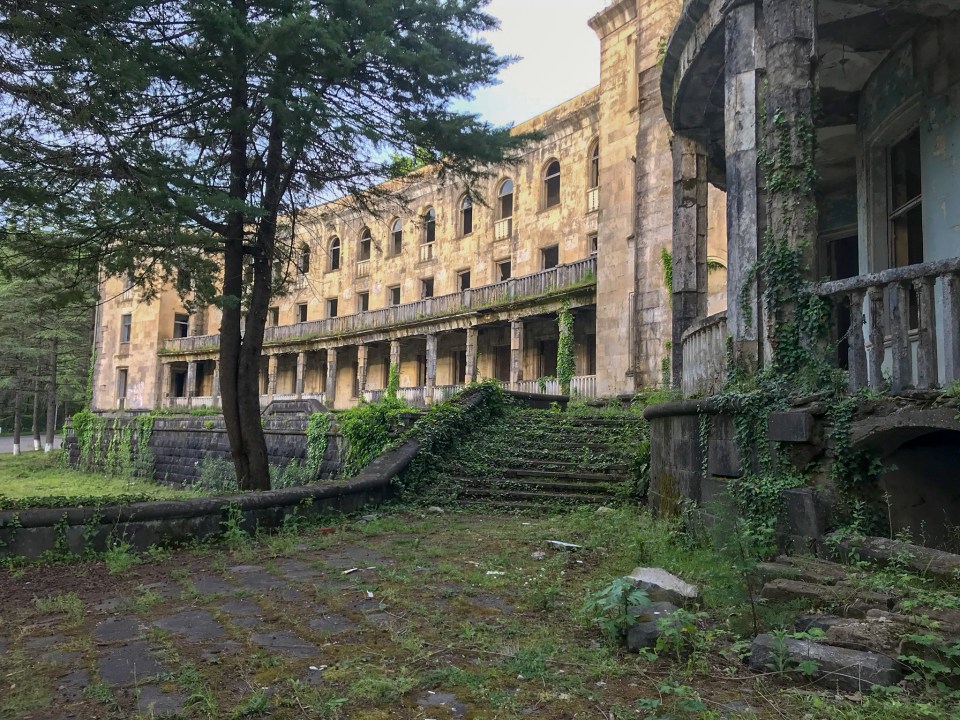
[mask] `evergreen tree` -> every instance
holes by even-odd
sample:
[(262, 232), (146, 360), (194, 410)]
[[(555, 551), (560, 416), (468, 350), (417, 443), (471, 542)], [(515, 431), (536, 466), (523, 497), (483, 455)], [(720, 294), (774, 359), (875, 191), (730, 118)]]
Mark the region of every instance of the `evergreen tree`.
[(139, 286), (149, 292), (184, 269), (194, 281), (195, 303), (214, 302), (222, 309), (220, 374), (224, 419), (241, 488), (269, 488), (266, 447), (260, 423), (258, 377), (274, 262), (286, 258), (297, 232), (298, 210), (344, 195), (368, 209), (378, 206), (377, 182), (396, 176), (396, 154), (435, 164), (441, 176), (452, 174), (469, 186), (491, 165), (504, 161), (527, 139), (450, 109), (450, 102), (491, 81), (506, 62), (478, 37), (496, 23), (483, 9), (488, 0), (12, 0), (0, 10), (0, 212), (14, 221), (28, 208), (41, 232), (29, 246), (32, 273), (57, 264), (67, 257), (98, 264), (108, 276), (132, 271)]

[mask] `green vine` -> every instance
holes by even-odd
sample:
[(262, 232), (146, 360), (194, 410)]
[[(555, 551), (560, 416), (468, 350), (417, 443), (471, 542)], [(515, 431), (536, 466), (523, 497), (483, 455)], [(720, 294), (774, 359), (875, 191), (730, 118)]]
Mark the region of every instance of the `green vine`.
[(564, 303), (558, 313), (559, 334), (557, 364), (557, 377), (561, 395), (569, 395), (571, 382), (575, 374), (574, 335), (574, 319), (568, 303)]
[(411, 408), (396, 397), (385, 396), (379, 402), (373, 403), (361, 402), (355, 407), (344, 411), (338, 414), (338, 426), (347, 446), (343, 467), (343, 473), (348, 476), (356, 475), (370, 462), (385, 450), (396, 436), (399, 425), (400, 416), (409, 412)]
[(319, 412), (311, 415), (309, 419), (306, 432), (307, 440), (307, 467), (315, 474), (319, 473), (323, 462), (328, 442), (328, 434), (332, 426), (331, 415), (326, 412)]
[(388, 381), (385, 393), (385, 397), (390, 400), (397, 400), (398, 392), (400, 385), (400, 370), (398, 365), (391, 364), (388, 373)]
[(672, 254), (665, 246), (661, 251), (661, 263), (663, 275), (663, 282), (668, 294), (668, 305), (672, 306), (673, 282), (673, 261)]

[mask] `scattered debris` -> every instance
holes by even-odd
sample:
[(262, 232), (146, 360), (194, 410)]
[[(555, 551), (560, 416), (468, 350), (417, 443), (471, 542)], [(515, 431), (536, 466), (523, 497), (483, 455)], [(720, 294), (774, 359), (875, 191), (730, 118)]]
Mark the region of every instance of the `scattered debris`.
[(359, 569), (359, 568), (354, 567), (349, 569), (342, 572), (342, 574), (347, 575), (354, 573), (360, 570)]
[(444, 514), (445, 510), (442, 508), (438, 506), (430, 506), (427, 510), (428, 512), (438, 514)]
[(629, 651), (638, 652), (642, 649), (655, 647), (658, 640), (669, 625), (663, 621), (670, 618), (678, 610), (678, 606), (668, 602), (653, 602), (643, 606), (635, 606), (630, 608), (630, 612), (637, 620), (628, 630), (627, 644)]
[(651, 601), (671, 603), (681, 606), (696, 600), (699, 596), (699, 591), (697, 587), (686, 582), (669, 572), (661, 568), (654, 568), (636, 567), (633, 572), (626, 577), (633, 581), (636, 588), (644, 590)]
[(582, 549), (581, 545), (555, 540), (548, 540), (547, 543), (557, 548), (567, 550), (573, 551)]
[(960, 555), (955, 554), (936, 549), (924, 547), (901, 541), (878, 537), (852, 536), (835, 532), (826, 538), (826, 542), (834, 544), (843, 555), (881, 562), (887, 562), (895, 559), (899, 562), (922, 574), (953, 581), (960, 570)]
[(547, 554), (542, 551), (537, 551), (531, 554), (531, 558), (535, 560), (542, 560), (546, 558)]
[(490, 570), (492, 571), (486, 571), (485, 575), (492, 576), (501, 576), (506, 574), (506, 572), (502, 571), (494, 571)]

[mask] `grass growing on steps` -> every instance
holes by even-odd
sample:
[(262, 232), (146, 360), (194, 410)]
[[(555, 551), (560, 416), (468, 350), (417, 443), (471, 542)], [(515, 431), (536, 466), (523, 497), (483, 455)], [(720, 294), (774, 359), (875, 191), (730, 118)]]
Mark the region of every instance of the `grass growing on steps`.
[(196, 497), (197, 493), (175, 490), (149, 482), (74, 470), (66, 465), (61, 451), (46, 454), (30, 453), (18, 456), (0, 455), (0, 508), (57, 505), (65, 505), (64, 501), (98, 499), (106, 502), (112, 499), (180, 499)]

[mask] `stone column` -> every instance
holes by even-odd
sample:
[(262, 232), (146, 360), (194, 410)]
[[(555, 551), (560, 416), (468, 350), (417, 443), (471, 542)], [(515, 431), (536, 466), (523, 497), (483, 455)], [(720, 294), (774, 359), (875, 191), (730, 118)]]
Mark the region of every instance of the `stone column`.
[(437, 334), (428, 334), (426, 337), (426, 377), (424, 393), (425, 402), (429, 406), (433, 401), (433, 394), (436, 381), (437, 349)]
[(511, 350), (510, 373), (510, 386), (512, 390), (517, 390), (519, 383), (523, 378), (524, 323), (522, 319), (511, 320)]
[(163, 363), (162, 365), (159, 398), (159, 405), (162, 407), (170, 404), (169, 398), (171, 383), (171, 363)]
[(399, 372), (401, 354), (400, 356), (400, 339), (392, 339), (390, 342), (389, 363), (391, 368), (396, 367)]
[(756, 281), (748, 277), (757, 260), (763, 231), (758, 168), (758, 69), (761, 59), (757, 55), (757, 6), (751, 1), (731, 7), (725, 19), (725, 98), (728, 266), (727, 277), (728, 332), (732, 338), (735, 360), (755, 366), (759, 358), (760, 325), (759, 304)]
[(468, 384), (476, 381), (477, 374), (478, 336), (478, 329), (475, 327), (470, 327), (466, 329), (466, 343), (465, 380)]
[(276, 394), (278, 363), (279, 355), (271, 354), (268, 357), (268, 378), (267, 395), (269, 395), (271, 399)]
[(327, 359), (326, 396), (326, 406), (333, 408), (336, 398), (337, 376), (337, 348), (331, 348), (327, 350)]
[(306, 352), (299, 352), (297, 356), (295, 387), (295, 392), (298, 399), (302, 397), (304, 391), (304, 387), (306, 362)]
[(673, 324), (672, 331), (672, 367), (674, 387), (680, 388), (682, 368), (682, 335), (697, 319), (705, 317), (707, 312), (707, 231), (708, 227), (707, 208), (708, 196), (706, 144), (701, 140), (679, 135), (673, 138), (674, 182), (674, 194), (672, 270), (673, 276), (672, 301)]
[(357, 346), (357, 371), (358, 395), (362, 398), (366, 389), (368, 370), (369, 346), (362, 344)]
[(189, 408), (192, 404), (192, 400), (196, 395), (197, 361), (189, 361), (188, 365), (185, 392), (186, 392), (187, 404)]
[(215, 361), (214, 366), (212, 382), (212, 403), (214, 407), (218, 406), (220, 394), (220, 372), (219, 361)]

